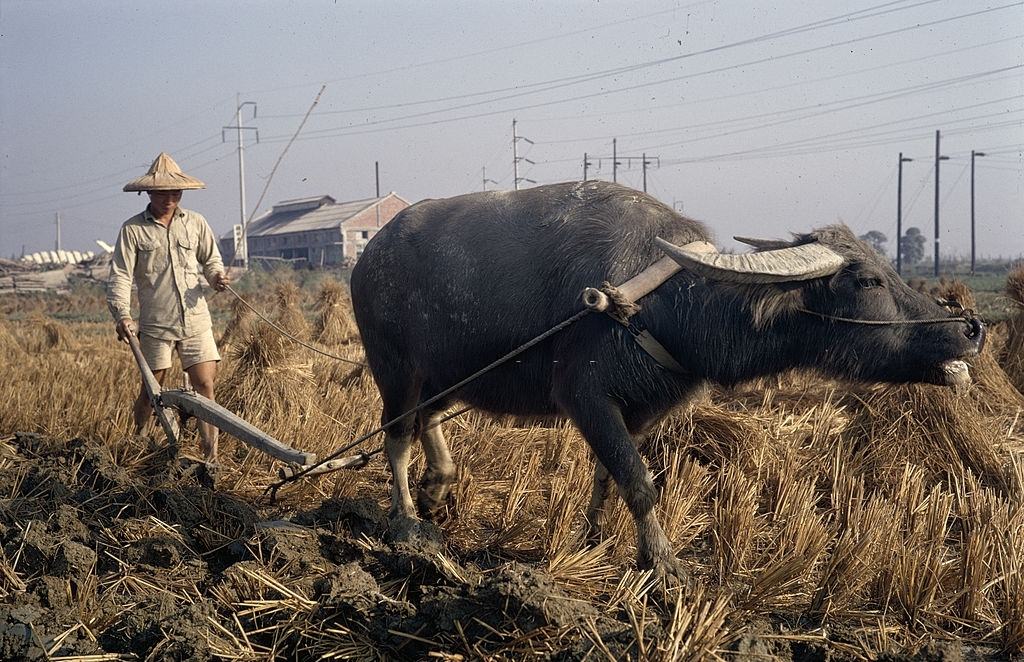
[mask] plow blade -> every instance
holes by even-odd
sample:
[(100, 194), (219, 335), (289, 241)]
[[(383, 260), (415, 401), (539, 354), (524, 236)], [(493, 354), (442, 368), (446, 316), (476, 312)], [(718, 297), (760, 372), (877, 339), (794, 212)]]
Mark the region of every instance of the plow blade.
[(185, 413), (210, 424), (267, 454), (284, 462), (302, 466), (315, 464), (317, 455), (295, 449), (275, 439), (225, 408), (193, 391), (170, 389), (159, 392), (159, 399), (164, 406), (171, 406), (179, 409)]

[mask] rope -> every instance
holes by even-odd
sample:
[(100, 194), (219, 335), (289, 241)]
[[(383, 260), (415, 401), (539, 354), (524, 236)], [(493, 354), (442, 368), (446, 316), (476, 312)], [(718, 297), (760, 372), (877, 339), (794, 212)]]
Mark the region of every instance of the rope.
[[(589, 313), (592, 309), (584, 308), (548, 330), (445, 390), (422, 402), (415, 407), (394, 418), (360, 437), (326, 457), (287, 478), (282, 479), (268, 487), (266, 491), (270, 493), (272, 501), (276, 500), (276, 493), (279, 488), (304, 476), (314, 469), (340, 456), (375, 435), (386, 430), (407, 417), (420, 411), (458, 390), (497, 367), (528, 350), (544, 340), (571, 325)], [(368, 457), (380, 453), (384, 448), (379, 448), (372, 452), (360, 454)], [(460, 411), (453, 416), (464, 412)]]
[(631, 317), (641, 310), (640, 306), (621, 293), (621, 291), (610, 283), (605, 281), (600, 289), (608, 298), (610, 304), (609, 308), (605, 310), (605, 313), (623, 325), (628, 325), (630, 316)]
[(359, 366), (365, 367), (366, 364), (329, 353), (305, 342), (289, 333), (284, 329), (270, 319), (238, 294), (230, 285), (226, 284), (225, 289), (235, 296), (239, 301), (253, 312), (264, 322), (280, 334), (298, 344), (312, 351), (329, 358)]
[[(932, 324), (956, 322), (967, 324), (969, 326), (973, 326), (972, 318), (964, 316), (921, 320), (868, 320), (842, 317), (829, 315), (802, 308), (798, 311), (827, 320), (864, 325), (894, 326), (905, 325)], [(965, 315), (970, 313), (970, 311), (965, 311)]]

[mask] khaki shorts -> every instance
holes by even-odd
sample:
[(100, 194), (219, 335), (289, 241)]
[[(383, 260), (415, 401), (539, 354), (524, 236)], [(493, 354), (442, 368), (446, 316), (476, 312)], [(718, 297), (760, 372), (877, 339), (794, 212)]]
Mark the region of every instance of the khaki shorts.
[(141, 351), (150, 369), (154, 371), (169, 369), (172, 364), (172, 353), (176, 350), (180, 358), (184, 370), (203, 362), (221, 360), (211, 328), (206, 331), (180, 340), (160, 339), (144, 334), (139, 337)]

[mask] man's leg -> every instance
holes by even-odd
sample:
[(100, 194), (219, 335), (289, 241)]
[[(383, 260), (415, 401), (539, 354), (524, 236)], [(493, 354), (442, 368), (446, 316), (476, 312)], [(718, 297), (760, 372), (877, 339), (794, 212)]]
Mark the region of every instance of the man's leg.
[[(146, 423), (152, 417), (153, 411), (151, 402), (145, 388), (145, 384), (142, 382), (139, 393), (133, 407), (133, 415), (136, 431), (136, 433), (141, 433), (142, 429)], [(167, 371), (166, 369), (152, 371), (158, 383), (162, 385)]]
[[(199, 394), (212, 401), (215, 401), (214, 388), (216, 379), (217, 361), (204, 361), (190, 366), (186, 371), (189, 377), (193, 389)], [(200, 434), (204, 459), (208, 462), (215, 462), (217, 458), (218, 444), (218, 429), (212, 424), (200, 420), (197, 421)]]

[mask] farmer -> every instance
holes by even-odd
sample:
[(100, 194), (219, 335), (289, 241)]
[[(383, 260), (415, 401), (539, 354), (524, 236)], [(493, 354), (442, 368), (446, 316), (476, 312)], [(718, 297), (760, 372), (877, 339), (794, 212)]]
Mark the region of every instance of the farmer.
[[(183, 190), (204, 189), (205, 183), (185, 174), (168, 154), (161, 152), (145, 175), (126, 184), (123, 191), (147, 192), (150, 202), (144, 211), (128, 219), (121, 227), (114, 250), (107, 292), (107, 303), (116, 323), (117, 339), (127, 342), (129, 334), (136, 334), (144, 357), (157, 380), (162, 384), (176, 350), (195, 392), (213, 401), (217, 362), (221, 359), (213, 335), (210, 315), (199, 278), (200, 270), (214, 290), (223, 291), (229, 283), (212, 229), (202, 215), (178, 206)], [(217, 457), (217, 427), (199, 420), (199, 429), (205, 462), (212, 467)], [(143, 385), (134, 404), (134, 422), (138, 433), (152, 414), (152, 407)], [(132, 319), (130, 300), (133, 281), (138, 287), (139, 325)]]

